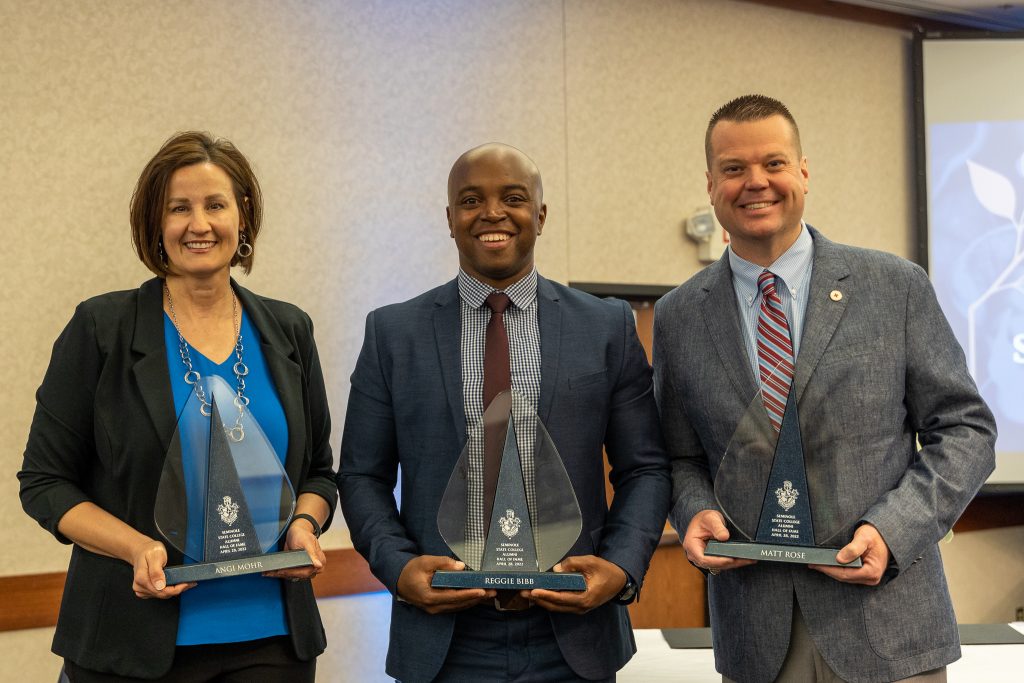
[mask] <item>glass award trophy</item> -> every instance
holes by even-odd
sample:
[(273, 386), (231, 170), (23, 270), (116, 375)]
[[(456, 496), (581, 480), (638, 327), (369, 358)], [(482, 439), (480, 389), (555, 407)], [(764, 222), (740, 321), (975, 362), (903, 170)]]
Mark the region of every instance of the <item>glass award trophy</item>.
[(158, 530), (168, 543), (185, 555), (186, 565), (164, 567), (167, 585), (311, 565), (307, 551), (274, 552), (292, 517), (296, 496), (281, 461), (241, 397), (219, 376), (199, 378), (183, 409), (166, 456), (157, 491), (154, 516)]
[(749, 405), (735, 430), (715, 477), (714, 488), (717, 501), (729, 523), (731, 538), (741, 537), (746, 540), (710, 541), (705, 550), (705, 555), (793, 563), (859, 567), (862, 563), (860, 557), (845, 565), (836, 560), (837, 551), (845, 544), (840, 538), (854, 520), (840, 518), (837, 505), (824, 492), (840, 491), (834, 477), (835, 468), (821, 461), (805, 461), (795, 396), (791, 387), (780, 429), (777, 433), (770, 422), (760, 390)]
[[(526, 399), (514, 392), (502, 392), (494, 398), (478, 424), (469, 431), (467, 443), (460, 456), (440, 503), (438, 517), (439, 532), (456, 557), (467, 565), (466, 571), (436, 571), (431, 582), (434, 588), (536, 589), (585, 591), (586, 583), (582, 574), (549, 572), (574, 545), (582, 529), (582, 515), (570, 480), (560, 457), (548, 433)], [(500, 459), (491, 512), (487, 515), (483, 476), (470, 476), (471, 459), (482, 465), (487, 450), (491, 450), (491, 457)], [(518, 443), (533, 440), (532, 458), (523, 459)], [(524, 477), (524, 468), (531, 468), (533, 477)]]

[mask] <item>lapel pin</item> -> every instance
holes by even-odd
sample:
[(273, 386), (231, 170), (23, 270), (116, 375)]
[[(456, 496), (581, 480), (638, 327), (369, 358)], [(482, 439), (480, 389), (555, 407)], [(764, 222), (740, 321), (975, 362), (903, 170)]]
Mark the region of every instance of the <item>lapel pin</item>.
[(829, 295), (831, 300), (837, 302), (842, 300), (843, 296), (842, 292), (838, 290), (832, 290)]

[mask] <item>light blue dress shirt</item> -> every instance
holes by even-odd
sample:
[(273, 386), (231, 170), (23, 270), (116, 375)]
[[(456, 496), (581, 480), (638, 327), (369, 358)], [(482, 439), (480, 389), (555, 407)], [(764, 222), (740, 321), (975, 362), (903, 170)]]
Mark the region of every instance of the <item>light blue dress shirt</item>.
[[(801, 230), (794, 244), (767, 268), (777, 277), (777, 291), (789, 323), (795, 361), (799, 363), (799, 348), (807, 302), (813, 259), (813, 238), (802, 222)], [(745, 260), (734, 253), (730, 246), (728, 254), (733, 283), (751, 369), (755, 378), (759, 378), (756, 344), (757, 323), (760, 312), (761, 295), (758, 285), (758, 277), (765, 268)]]

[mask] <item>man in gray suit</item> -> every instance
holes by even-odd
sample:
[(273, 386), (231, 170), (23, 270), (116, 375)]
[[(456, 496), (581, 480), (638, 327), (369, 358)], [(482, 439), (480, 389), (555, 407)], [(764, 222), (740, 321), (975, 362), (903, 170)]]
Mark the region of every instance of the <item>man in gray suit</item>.
[[(727, 103), (713, 115), (706, 132), (707, 187), (717, 218), (730, 235), (730, 247), (721, 259), (661, 299), (655, 313), (654, 358), (656, 393), (673, 470), (673, 506), (669, 519), (681, 535), (688, 560), (709, 573), (709, 596), (716, 664), (725, 681), (945, 681), (945, 666), (960, 656), (956, 624), (937, 546), (994, 467), (995, 423), (966, 369), (964, 355), (938, 305), (924, 270), (893, 255), (835, 244), (801, 220), (809, 175), (794, 119), (782, 102), (751, 94)], [(797, 403), (808, 472), (832, 485), (810, 491), (814, 519), (828, 506), (845, 524), (830, 541), (845, 564), (860, 556), (863, 567), (825, 567), (731, 559), (703, 554), (708, 541), (740, 536), (727, 522), (714, 485), (732, 432), (772, 371), (791, 362), (781, 390), (783, 403), (790, 388)], [(764, 497), (764, 481), (730, 476), (731, 496)], [(770, 326), (784, 334), (777, 344), (766, 340), (767, 308), (778, 312)]]

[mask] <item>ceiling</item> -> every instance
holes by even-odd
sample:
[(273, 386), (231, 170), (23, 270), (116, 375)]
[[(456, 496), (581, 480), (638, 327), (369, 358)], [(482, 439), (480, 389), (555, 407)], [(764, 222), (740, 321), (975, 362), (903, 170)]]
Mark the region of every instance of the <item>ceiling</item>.
[(960, 25), (967, 29), (983, 29), (999, 31), (1024, 31), (1024, 2), (1001, 2), (990, 0), (839, 0), (847, 4), (864, 6), (896, 13), (910, 15)]

